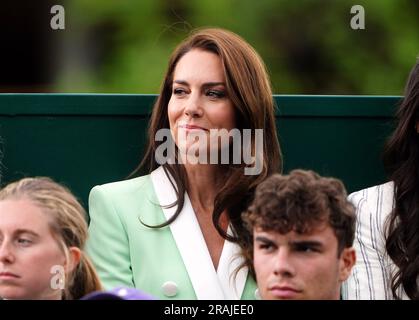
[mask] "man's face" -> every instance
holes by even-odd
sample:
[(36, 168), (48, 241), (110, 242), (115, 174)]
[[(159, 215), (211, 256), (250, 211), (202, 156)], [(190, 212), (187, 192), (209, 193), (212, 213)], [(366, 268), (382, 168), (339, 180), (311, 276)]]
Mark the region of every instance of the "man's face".
[(260, 294), (263, 299), (340, 299), (340, 285), (349, 275), (352, 267), (355, 262), (355, 252), (353, 248), (345, 248), (338, 258), (338, 242), (332, 228), (328, 224), (324, 223), (305, 234), (297, 234), (294, 230), (284, 235), (274, 231), (268, 232), (256, 227), (254, 231), (254, 266)]

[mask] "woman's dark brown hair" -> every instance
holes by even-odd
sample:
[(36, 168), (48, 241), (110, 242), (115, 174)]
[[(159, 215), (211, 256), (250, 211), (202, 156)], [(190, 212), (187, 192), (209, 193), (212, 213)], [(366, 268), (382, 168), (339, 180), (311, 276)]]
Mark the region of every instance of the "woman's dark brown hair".
[[(252, 199), (254, 188), (270, 174), (274, 172), (280, 172), (282, 167), (282, 158), (276, 132), (274, 112), (274, 105), (269, 78), (262, 60), (253, 48), (239, 36), (227, 30), (212, 28), (195, 31), (175, 49), (169, 61), (168, 68), (161, 87), (160, 94), (153, 108), (148, 131), (148, 142), (144, 158), (132, 175), (149, 173), (159, 166), (155, 158), (156, 149), (164, 142), (155, 140), (156, 131), (163, 128), (169, 128), (169, 124), (167, 108), (172, 92), (173, 75), (178, 61), (188, 52), (193, 49), (198, 49), (217, 54), (221, 59), (226, 82), (227, 93), (235, 108), (236, 121), (239, 130), (248, 129), (263, 129), (264, 135), (262, 160), (263, 164), (261, 173), (257, 175), (244, 175), (245, 165), (243, 161), (240, 165), (227, 165), (224, 182), (219, 187), (215, 200), (212, 218), (214, 225), (222, 237), (243, 244), (246, 232), (241, 220), (241, 213)], [(161, 227), (172, 223), (178, 216), (184, 205), (184, 193), (188, 189), (185, 169), (181, 163), (163, 164), (163, 169), (175, 188), (177, 195), (177, 209), (173, 217), (163, 224), (153, 227)], [(220, 216), (225, 209), (235, 232), (233, 236), (227, 235), (220, 225)], [(248, 149), (255, 150), (254, 136)]]
[(390, 257), (398, 268), (397, 272), (392, 276), (391, 287), (394, 298), (400, 298), (396, 292), (402, 287), (410, 299), (419, 300), (418, 280), (419, 272), (419, 134), (417, 128), (419, 117), (419, 60), (411, 71), (405, 90), (405, 96), (397, 111), (397, 127), (388, 141), (384, 153), (384, 164), (390, 178), (394, 183), (394, 208), (388, 220), (386, 239), (386, 248)]

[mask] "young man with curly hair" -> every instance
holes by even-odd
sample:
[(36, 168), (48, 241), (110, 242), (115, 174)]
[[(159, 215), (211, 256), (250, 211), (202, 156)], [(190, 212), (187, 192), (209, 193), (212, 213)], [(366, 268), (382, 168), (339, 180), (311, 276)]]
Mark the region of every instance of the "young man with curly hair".
[(352, 247), (355, 229), (355, 220), (354, 207), (347, 199), (347, 194), (344, 186), (339, 179), (322, 177), (312, 171), (294, 170), (288, 175), (274, 174), (257, 187), (253, 202), (243, 216), (248, 229), (253, 237), (253, 243), (243, 255), (253, 264), (261, 299), (324, 299), (331, 300), (340, 299), (340, 284), (347, 279), (356, 260), (355, 251)]

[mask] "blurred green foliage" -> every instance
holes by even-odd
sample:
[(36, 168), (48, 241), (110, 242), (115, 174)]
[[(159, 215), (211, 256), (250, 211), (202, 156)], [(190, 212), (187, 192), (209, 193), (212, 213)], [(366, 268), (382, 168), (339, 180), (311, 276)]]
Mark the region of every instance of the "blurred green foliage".
[[(265, 0), (175, 0), (171, 1), (135, 0), (73, 0), (66, 3), (66, 28), (61, 69), (58, 74), (55, 91), (72, 92), (157, 93), (172, 49), (194, 28), (208, 26), (227, 28), (237, 33), (253, 45), (263, 58), (268, 68), (275, 93), (282, 94), (381, 94), (386, 95), (401, 94), (409, 71), (414, 64), (419, 53), (419, 0)], [(351, 30), (351, 7), (358, 4), (365, 8), (365, 30)]]

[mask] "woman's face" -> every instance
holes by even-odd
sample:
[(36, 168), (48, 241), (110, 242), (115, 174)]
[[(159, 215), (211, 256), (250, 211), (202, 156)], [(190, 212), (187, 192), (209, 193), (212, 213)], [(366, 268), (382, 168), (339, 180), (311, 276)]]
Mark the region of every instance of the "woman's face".
[(23, 198), (0, 201), (0, 297), (7, 299), (61, 299), (62, 293), (60, 286), (56, 285), (57, 270), (64, 270), (65, 256), (51, 232), (48, 216), (30, 200)]
[(219, 139), (214, 135), (219, 134), (224, 137), (227, 132), (220, 132), (219, 129), (226, 129), (228, 132), (236, 126), (235, 119), (235, 112), (233, 104), (228, 95), (226, 87), (226, 82), (220, 57), (213, 53), (199, 49), (192, 49), (179, 60), (174, 71), (172, 87), (172, 94), (168, 106), (168, 114), (171, 132), (175, 142), (180, 150), (187, 151), (194, 145), (196, 150), (196, 141), (201, 142), (198, 147), (199, 151), (204, 151), (213, 150), (217, 152), (221, 148), (214, 145)]

